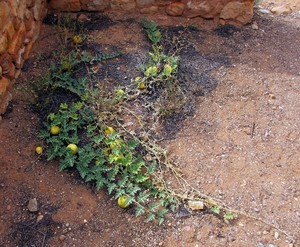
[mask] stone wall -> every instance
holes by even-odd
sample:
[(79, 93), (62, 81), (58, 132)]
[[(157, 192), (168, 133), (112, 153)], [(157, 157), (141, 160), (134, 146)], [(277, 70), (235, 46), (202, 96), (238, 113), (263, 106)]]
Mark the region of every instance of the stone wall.
[(103, 11), (107, 10), (128, 11), (138, 11), (142, 14), (153, 14), (159, 11), (162, 11), (171, 16), (182, 16), (191, 18), (196, 17), (200, 17), (210, 19), (215, 19), (219, 20), (221, 24), (230, 23), (241, 25), (248, 23), (252, 20), (253, 12), (254, 0), (184, 0), (180, 1), (158, 0), (50, 0), (50, 8), (59, 11), (68, 11), (75, 12), (83, 10), (84, 11)]
[(0, 115), (4, 112), (11, 97), (10, 91), (16, 79), (19, 75), (24, 62), (28, 57), (34, 43), (38, 37), (41, 25), (41, 21), (46, 9), (45, 6), (45, 0), (0, 0)]

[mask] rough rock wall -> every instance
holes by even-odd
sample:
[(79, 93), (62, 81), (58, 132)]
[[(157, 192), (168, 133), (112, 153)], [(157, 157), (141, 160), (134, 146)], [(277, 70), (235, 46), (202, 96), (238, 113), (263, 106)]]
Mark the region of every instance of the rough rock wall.
[(250, 22), (253, 15), (254, 0), (183, 0), (179, 1), (159, 0), (50, 0), (50, 7), (59, 11), (68, 11), (75, 12), (83, 10), (90, 11), (103, 11), (107, 10), (130, 11), (138, 11), (143, 14), (153, 14), (163, 9), (167, 15), (173, 16), (198, 17), (212, 19), (220, 19), (221, 24), (230, 23), (240, 24), (242, 25)]
[(39, 34), (42, 18), (45, 13), (45, 0), (0, 0), (0, 115), (4, 112), (11, 97), (10, 91), (16, 79), (19, 75), (24, 62), (28, 57), (33, 45)]

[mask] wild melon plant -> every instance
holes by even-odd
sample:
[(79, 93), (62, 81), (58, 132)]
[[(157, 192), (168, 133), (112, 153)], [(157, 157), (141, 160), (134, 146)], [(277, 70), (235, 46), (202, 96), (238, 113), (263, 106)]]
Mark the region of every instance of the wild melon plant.
[[(148, 63), (141, 68), (141, 76), (133, 79), (133, 84), (122, 88), (117, 88), (105, 95), (96, 87), (97, 83), (91, 81), (92, 77), (87, 74), (83, 77), (78, 77), (78, 68), (87, 68), (106, 59), (112, 59), (122, 54), (118, 52), (107, 54), (92, 54), (82, 50), (77, 46), (59, 61), (50, 67), (49, 74), (44, 81), (46, 87), (53, 92), (57, 87), (73, 93), (75, 100), (68, 103), (62, 101), (57, 111), (50, 113), (44, 123), (44, 128), (38, 136), (45, 140), (47, 147), (47, 160), (59, 159), (59, 170), (76, 169), (84, 181), (93, 183), (97, 189), (104, 189), (116, 199), (118, 199), (119, 205), (123, 208), (130, 206), (135, 207), (135, 216), (146, 215), (146, 221), (157, 220), (159, 224), (163, 223), (168, 212), (175, 211), (180, 201), (188, 199), (179, 195), (167, 187), (163, 175), (164, 169), (161, 165), (166, 156), (157, 154), (155, 149), (142, 140), (136, 134), (129, 134), (125, 126), (120, 125), (118, 118), (118, 109), (124, 107), (125, 102), (137, 100), (154, 91), (159, 91), (158, 104), (162, 102), (161, 98), (163, 95), (167, 99), (172, 99), (171, 95), (175, 92), (181, 97), (182, 92), (178, 83), (177, 76), (179, 57), (175, 55), (166, 55), (160, 45), (161, 39), (161, 33), (155, 23), (144, 19), (142, 24), (152, 45)], [(59, 132), (54, 135), (50, 132), (52, 126), (58, 126)], [(235, 215), (227, 213), (223, 218), (232, 219)], [(219, 213), (220, 208), (213, 208), (212, 212)], [(70, 150), (70, 144), (76, 148), (76, 152)], [(171, 171), (176, 175), (175, 168)]]
[[(88, 67), (105, 59), (111, 59), (117, 57), (121, 53), (101, 54), (94, 55), (84, 51), (80, 51), (77, 47), (56, 63), (51, 65), (49, 75), (43, 80), (49, 91), (59, 88), (69, 91), (78, 96), (80, 100), (72, 103), (61, 102), (58, 110), (49, 114), (44, 124), (44, 129), (40, 132), (39, 137), (43, 138), (47, 145), (47, 160), (59, 159), (59, 170), (76, 169), (84, 181), (94, 183), (97, 189), (105, 189), (116, 198), (126, 197), (126, 207), (133, 204), (137, 216), (146, 214), (146, 221), (157, 219), (160, 225), (164, 220), (166, 213), (170, 210), (175, 211), (179, 200), (171, 193), (165, 190), (162, 178), (158, 170), (159, 164), (158, 158), (144, 159), (147, 152), (137, 137), (125, 135), (117, 131), (117, 127), (111, 127), (109, 117), (104, 112), (112, 113), (113, 109), (126, 100), (126, 94), (123, 89), (116, 90), (104, 99), (100, 98), (99, 91), (87, 77), (78, 78), (76, 73), (79, 67)], [(172, 66), (159, 72), (169, 77), (176, 65), (169, 62)], [(56, 136), (50, 132), (52, 126), (58, 126), (60, 130)], [(151, 58), (155, 64), (161, 58), (160, 54), (153, 54)], [(154, 72), (148, 68), (144, 73), (147, 78), (154, 76)], [(76, 154), (72, 153), (68, 147), (71, 144), (79, 148)], [(158, 41), (159, 30), (155, 34), (149, 33), (153, 40)], [(96, 106), (102, 102), (100, 112)], [(166, 58), (162, 59), (167, 62)]]

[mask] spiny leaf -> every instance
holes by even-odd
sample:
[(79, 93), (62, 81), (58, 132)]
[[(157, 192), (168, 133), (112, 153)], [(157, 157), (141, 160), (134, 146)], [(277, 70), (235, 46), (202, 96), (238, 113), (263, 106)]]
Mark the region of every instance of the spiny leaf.
[(150, 196), (150, 194), (148, 193), (142, 192), (138, 195), (137, 200), (140, 202), (145, 202)]
[(146, 219), (146, 222), (149, 222), (155, 220), (156, 217), (155, 214), (154, 214), (151, 212), (149, 212)]
[(160, 204), (158, 203), (150, 203), (148, 206), (150, 210), (150, 211), (154, 212), (158, 211), (157, 210), (160, 206)]
[(135, 209), (135, 216), (137, 217), (142, 215), (143, 213), (144, 215), (145, 210), (144, 206), (143, 206), (139, 204), (138, 204)]
[(147, 171), (149, 174), (153, 174), (155, 171), (157, 165), (156, 161), (154, 161), (147, 167)]
[(135, 149), (139, 144), (140, 143), (136, 140), (129, 140), (127, 143), (128, 148), (131, 149)]
[(136, 182), (141, 183), (147, 180), (149, 177), (141, 173), (137, 175), (135, 179)]
[(116, 199), (125, 194), (125, 190), (123, 189), (118, 189), (116, 192), (114, 197), (116, 198)]
[(110, 195), (113, 191), (117, 186), (117, 185), (113, 183), (109, 183), (107, 187), (108, 192)]
[(158, 217), (158, 224), (160, 225), (164, 222), (165, 218), (163, 217)]
[(216, 214), (220, 214), (220, 207), (218, 206), (213, 206), (211, 209), (212, 212)]

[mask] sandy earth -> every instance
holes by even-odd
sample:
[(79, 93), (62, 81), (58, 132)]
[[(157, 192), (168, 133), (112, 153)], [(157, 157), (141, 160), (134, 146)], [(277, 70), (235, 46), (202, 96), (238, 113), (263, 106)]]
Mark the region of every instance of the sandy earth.
[[(0, 124), (0, 160), (2, 171), (0, 175), (0, 246), (169, 246), (298, 246), (300, 223), (299, 181), (300, 145), (300, 85), (300, 31), (299, 1), (280, 1), (280, 4), (287, 4), (295, 11), (287, 16), (275, 16), (258, 12), (254, 18), (258, 30), (251, 25), (238, 29), (220, 29), (212, 21), (192, 20), (200, 29), (185, 36), (194, 47), (192, 59), (188, 50), (182, 53), (182, 68), (186, 73), (185, 78), (195, 89), (195, 111), (180, 124), (180, 130), (164, 140), (163, 144), (178, 164), (188, 182), (195, 188), (235, 209), (247, 214), (228, 224), (214, 215), (202, 213), (192, 214), (176, 213), (160, 227), (153, 223), (145, 224), (143, 218), (135, 218), (132, 209), (123, 210), (117, 207), (116, 202), (103, 192), (96, 192), (91, 185), (84, 184), (73, 172), (58, 172), (57, 163), (38, 160), (34, 153), (34, 148), (40, 142), (36, 137), (39, 127), (38, 117), (30, 109), (30, 104), (33, 100), (35, 86), (33, 82), (43, 74), (51, 59), (51, 50), (56, 48), (57, 37), (50, 35), (53, 27), (45, 26), (26, 70), (15, 86), (14, 100)], [(136, 22), (119, 23), (106, 29), (93, 31), (97, 41), (103, 45), (110, 45), (109, 35), (115, 34), (114, 46), (126, 47), (126, 54), (135, 54), (134, 59), (141, 59), (138, 55), (146, 44)], [(39, 209), (37, 213), (28, 212), (27, 205), (30, 198), (37, 198)], [(166, 20), (157, 16), (157, 21), (162, 25), (174, 25), (179, 19)], [(264, 9), (279, 5), (279, 1), (265, 1), (260, 4)], [(119, 16), (109, 16), (116, 21)]]

